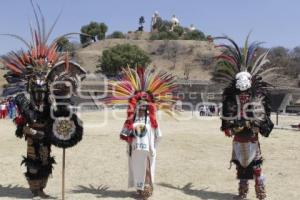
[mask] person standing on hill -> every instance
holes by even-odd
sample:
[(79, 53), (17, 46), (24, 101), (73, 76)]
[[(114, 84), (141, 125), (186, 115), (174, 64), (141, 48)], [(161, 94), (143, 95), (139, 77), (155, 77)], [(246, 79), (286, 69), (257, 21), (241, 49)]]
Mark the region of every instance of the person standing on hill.
[(255, 185), (256, 197), (260, 200), (266, 199), (266, 193), (265, 178), (262, 171), (263, 158), (261, 153), (261, 149), (259, 139), (259, 134), (267, 138), (272, 130), (274, 125), (270, 119), (271, 107), (267, 89), (269, 84), (263, 80), (264, 75), (271, 70), (264, 70), (263, 66), (270, 61), (266, 58), (268, 52), (263, 53), (257, 57), (255, 53), (260, 43), (254, 42), (248, 46), (248, 37), (245, 43), (245, 47), (241, 50), (233, 40), (227, 37), (215, 38), (218, 39), (226, 39), (233, 45), (219, 45), (226, 50), (222, 55), (218, 56), (218, 65), (216, 79), (225, 83), (226, 87), (223, 93), (222, 123), (221, 130), (229, 137), (233, 137), (233, 149), (231, 162), (236, 165), (237, 173), (237, 177), (239, 180), (239, 199), (246, 199), (249, 188), (248, 180), (255, 179)]

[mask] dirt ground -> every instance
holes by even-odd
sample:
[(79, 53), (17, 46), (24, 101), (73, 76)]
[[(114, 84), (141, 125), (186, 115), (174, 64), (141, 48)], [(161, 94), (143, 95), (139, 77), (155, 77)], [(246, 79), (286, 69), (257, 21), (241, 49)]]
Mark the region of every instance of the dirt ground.
[[(219, 131), (220, 121), (218, 117), (194, 117), (189, 111), (181, 115), (178, 121), (162, 114), (160, 123), (163, 136), (158, 151), (157, 171), (156, 175), (155, 194), (151, 199), (160, 200), (222, 200), (233, 199), (237, 191), (237, 183), (234, 166), (229, 170), (229, 162), (231, 154), (231, 139), (226, 137)], [(76, 147), (67, 150), (66, 173), (66, 199), (70, 200), (117, 199), (134, 199), (134, 191), (127, 188), (127, 167), (126, 144), (118, 139), (118, 135), (124, 120), (124, 111), (116, 111), (116, 113), (108, 112), (86, 113), (81, 115), (85, 125), (85, 134), (83, 140)], [(261, 144), (265, 162), (263, 167), (267, 185), (268, 199), (275, 200), (295, 200), (300, 199), (300, 131), (274, 130), (269, 138), (261, 138)], [(14, 135), (15, 128), (12, 122), (8, 120), (0, 120), (0, 127), (0, 179), (0, 199), (30, 199), (31, 195), (27, 188), (27, 184), (23, 174), (25, 167), (20, 167), (21, 155), (25, 155), (26, 144), (23, 140), (17, 139)], [(53, 177), (49, 181), (46, 191), (57, 199), (61, 199), (61, 166), (62, 150), (54, 147), (52, 153), (56, 158), (57, 164), (54, 170)], [(299, 117), (293, 117), (281, 116), (279, 121), (281, 125), (287, 125), (299, 122)], [(249, 199), (255, 199), (253, 182), (251, 182)]]

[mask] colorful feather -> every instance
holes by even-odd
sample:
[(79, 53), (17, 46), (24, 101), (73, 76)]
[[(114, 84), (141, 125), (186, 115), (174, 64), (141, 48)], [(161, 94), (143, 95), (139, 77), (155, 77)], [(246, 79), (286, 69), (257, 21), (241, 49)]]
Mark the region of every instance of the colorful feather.
[(127, 67), (128, 68), (123, 68), (121, 77), (116, 80), (110, 80), (108, 86), (108, 92), (109, 94), (106, 100), (106, 104), (128, 104), (128, 100), (137, 95), (147, 95), (146, 101), (151, 101), (155, 104), (157, 108), (167, 109), (171, 109), (172, 105), (176, 102), (176, 98), (172, 94), (177, 87), (176, 81), (174, 76), (168, 73), (160, 71), (155, 71), (154, 68), (146, 68), (138, 67), (134, 69)]
[(35, 5), (32, 0), (30, 1), (33, 9), (35, 20), (35, 28), (30, 24), (30, 29), (32, 41), (29, 42), (20, 36), (12, 34), (1, 34), (8, 36), (13, 37), (19, 40), (25, 44), (28, 49), (27, 51), (11, 52), (6, 55), (2, 57), (5, 66), (12, 72), (20, 77), (32, 72), (32, 70), (27, 70), (27, 67), (30, 66), (36, 71), (44, 71), (46, 72), (50, 69), (48, 68), (53, 66), (57, 63), (63, 60), (67, 55), (66, 53), (62, 53), (57, 51), (57, 39), (49, 43), (48, 40), (58, 19), (58, 17), (48, 31), (46, 29), (46, 24), (45, 19), (38, 4)]

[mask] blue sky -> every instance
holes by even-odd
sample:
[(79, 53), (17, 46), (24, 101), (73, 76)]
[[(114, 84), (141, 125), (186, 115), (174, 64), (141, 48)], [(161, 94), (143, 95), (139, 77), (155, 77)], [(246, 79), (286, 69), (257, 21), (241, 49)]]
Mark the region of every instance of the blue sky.
[[(248, 32), (252, 30), (251, 40), (266, 42), (265, 47), (280, 46), (291, 48), (300, 45), (300, 0), (190, 0), (35, 0), (40, 4), (49, 26), (55, 19), (62, 8), (62, 15), (55, 29), (53, 36), (57, 36), (69, 32), (79, 32), (81, 26), (92, 21), (105, 22), (109, 27), (109, 32), (116, 30), (120, 30), (126, 32), (129, 30), (136, 30), (138, 25), (138, 18), (143, 15), (146, 20), (146, 29), (149, 30), (150, 17), (156, 9), (164, 19), (170, 19), (173, 14), (177, 15), (182, 25), (188, 26), (192, 23), (199, 29), (205, 33), (215, 36), (219, 36), (225, 34), (235, 39), (238, 43), (242, 44)], [(30, 20), (34, 20), (33, 14), (29, 0), (1, 0), (0, 9), (0, 33), (10, 33), (17, 34), (29, 39), (29, 32), (28, 25)], [(23, 47), (21, 43), (11, 38), (0, 36), (0, 55), (11, 50), (17, 50)]]

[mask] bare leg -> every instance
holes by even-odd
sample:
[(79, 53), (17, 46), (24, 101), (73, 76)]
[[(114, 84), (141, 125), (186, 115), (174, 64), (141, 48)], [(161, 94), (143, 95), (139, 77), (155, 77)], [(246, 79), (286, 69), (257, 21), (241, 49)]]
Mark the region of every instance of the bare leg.
[(147, 185), (151, 185), (152, 186), (151, 171), (150, 165), (150, 161), (148, 157), (147, 162), (146, 174), (145, 181), (146, 186)]
[(42, 198), (48, 198), (51, 196), (47, 195), (44, 191), (45, 186), (46, 187), (48, 180), (48, 176), (47, 178), (43, 178), (41, 181), (41, 187), (39, 191), (39, 196)]

